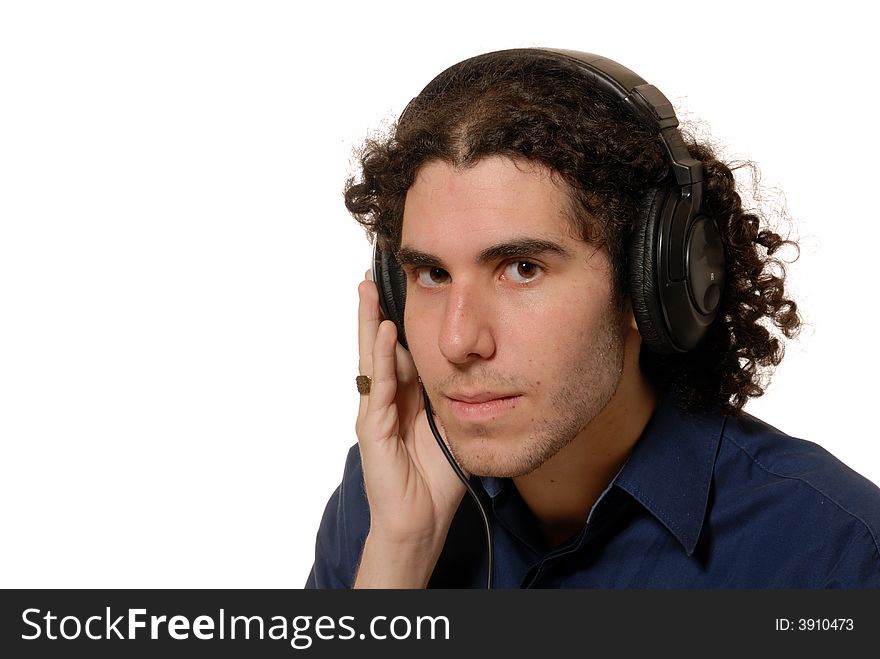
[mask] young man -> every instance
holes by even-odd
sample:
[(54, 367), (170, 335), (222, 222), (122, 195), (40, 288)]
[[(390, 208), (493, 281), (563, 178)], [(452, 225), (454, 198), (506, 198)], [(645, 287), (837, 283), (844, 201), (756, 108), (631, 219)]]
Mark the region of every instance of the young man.
[(307, 587), (519, 587), (806, 588), (880, 586), (880, 490), (813, 443), (794, 439), (741, 411), (747, 399), (762, 394), (761, 377), (781, 360), (782, 347), (771, 326), (791, 338), (801, 324), (772, 254), (786, 242), (741, 207), (731, 171), (703, 145), (683, 140), (670, 104), (661, 93), (616, 63), (582, 53), (521, 49), (480, 55), (445, 70), (408, 105), (388, 140), (366, 145), (361, 180), (349, 182), (345, 204), (377, 241), (376, 274), (360, 284), (357, 446), (350, 451), (342, 483), (328, 502)]

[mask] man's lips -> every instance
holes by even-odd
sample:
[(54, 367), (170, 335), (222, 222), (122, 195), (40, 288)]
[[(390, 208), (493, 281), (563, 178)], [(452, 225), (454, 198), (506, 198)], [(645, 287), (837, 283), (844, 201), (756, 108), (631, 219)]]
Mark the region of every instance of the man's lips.
[(522, 398), (521, 394), (495, 392), (481, 392), (472, 394), (458, 393), (447, 395), (450, 411), (462, 421), (482, 421), (493, 420), (502, 414), (513, 410)]
[(447, 394), (447, 397), (453, 400), (466, 403), (480, 403), (517, 396), (518, 394), (514, 393), (492, 392), (477, 392), (472, 394), (460, 393), (455, 393)]

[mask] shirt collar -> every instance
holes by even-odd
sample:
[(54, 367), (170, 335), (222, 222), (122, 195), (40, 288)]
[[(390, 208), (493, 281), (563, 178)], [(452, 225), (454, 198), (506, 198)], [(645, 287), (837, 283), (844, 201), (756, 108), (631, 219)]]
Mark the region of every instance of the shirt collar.
[[(693, 414), (684, 411), (678, 406), (676, 396), (672, 393), (662, 399), (625, 464), (602, 496), (615, 486), (627, 492), (651, 513), (675, 536), (689, 556), (694, 552), (705, 518), (717, 451), (726, 418), (721, 413)], [(481, 481), (484, 490), (493, 499), (499, 495), (508, 483), (509, 479), (482, 476)]]
[(509, 479), (486, 476), (480, 478), (483, 488), (489, 496), (492, 499), (496, 498), (504, 488)]
[(690, 556), (694, 551), (705, 519), (716, 457), (726, 418), (720, 412), (697, 414), (687, 413), (679, 407), (675, 395), (667, 395), (660, 403), (624, 466), (618, 474), (613, 484), (627, 492), (638, 501), (674, 535)]

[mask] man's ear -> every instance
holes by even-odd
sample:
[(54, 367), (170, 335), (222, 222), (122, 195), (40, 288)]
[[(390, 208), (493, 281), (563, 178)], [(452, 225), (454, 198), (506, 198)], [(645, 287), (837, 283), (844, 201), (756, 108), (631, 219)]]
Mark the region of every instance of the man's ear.
[(631, 309), (628, 312), (628, 316), (629, 324), (630, 328), (638, 333), (638, 325), (633, 313)]
[(629, 300), (627, 300), (624, 311), (624, 318), (628, 326), (628, 328), (638, 333), (638, 325), (633, 313), (632, 306)]

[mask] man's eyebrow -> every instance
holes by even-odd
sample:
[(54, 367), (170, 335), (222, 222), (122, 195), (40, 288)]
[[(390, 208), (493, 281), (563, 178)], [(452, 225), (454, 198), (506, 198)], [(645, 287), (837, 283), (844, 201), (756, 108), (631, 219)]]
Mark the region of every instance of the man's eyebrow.
[(521, 238), (491, 246), (481, 251), (477, 259), (479, 263), (484, 264), (507, 258), (527, 258), (550, 254), (564, 258), (571, 258), (572, 254), (563, 245), (549, 240), (529, 238)]
[[(478, 263), (485, 264), (508, 258), (532, 258), (549, 253), (567, 259), (571, 258), (572, 254), (563, 245), (549, 240), (529, 238), (520, 238), (490, 246), (481, 251), (477, 258)], [(401, 246), (395, 255), (399, 265), (412, 267), (443, 266), (442, 259), (429, 253), (405, 246)]]

